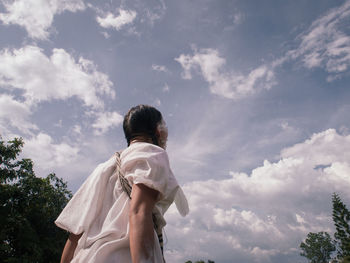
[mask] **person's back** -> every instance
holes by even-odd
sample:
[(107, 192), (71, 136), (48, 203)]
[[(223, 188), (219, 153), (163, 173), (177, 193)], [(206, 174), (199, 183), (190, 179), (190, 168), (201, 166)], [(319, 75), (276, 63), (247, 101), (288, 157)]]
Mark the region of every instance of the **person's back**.
[(139, 105), (131, 109), (124, 118), (123, 126), (128, 148), (114, 155), (106, 162), (98, 166), (72, 198), (56, 221), (57, 225), (71, 233), (63, 252), (61, 262), (163, 262), (162, 247), (162, 229), (165, 224), (163, 215), (175, 199), (180, 212), (183, 216), (188, 213), (187, 201), (170, 168), (168, 157), (165, 149), (167, 137), (167, 129), (159, 111), (152, 107), (143, 105)]

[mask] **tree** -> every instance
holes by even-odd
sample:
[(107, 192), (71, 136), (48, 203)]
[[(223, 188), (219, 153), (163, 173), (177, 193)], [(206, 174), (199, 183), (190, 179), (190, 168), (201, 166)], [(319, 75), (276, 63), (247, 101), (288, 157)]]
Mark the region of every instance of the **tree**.
[(67, 188), (66, 183), (61, 179), (57, 178), (55, 174), (51, 174), (44, 178), (40, 178), (36, 177), (33, 169), (33, 162), (29, 159), (17, 159), (23, 146), (23, 140), (16, 138), (5, 143), (0, 136), (0, 248), (0, 257), (2, 262), (12, 263), (13, 262), (59, 262), (61, 252), (67, 237), (67, 233), (61, 230), (54, 225), (54, 221), (71, 197), (71, 193)]
[(349, 227), (350, 219), (350, 213), (345, 204), (341, 200), (339, 196), (335, 192), (332, 196), (333, 210), (332, 216), (336, 229), (334, 236), (336, 242), (337, 248), (337, 259), (342, 259), (346, 257), (350, 256), (350, 225)]
[(301, 242), (300, 247), (302, 251), (300, 255), (305, 257), (310, 260), (311, 263), (326, 263), (330, 260), (332, 252), (335, 251), (335, 246), (329, 234), (325, 232), (321, 232), (315, 233), (310, 232), (307, 236), (305, 242)]
[(350, 263), (350, 256), (346, 256), (346, 257), (342, 259), (340, 263)]

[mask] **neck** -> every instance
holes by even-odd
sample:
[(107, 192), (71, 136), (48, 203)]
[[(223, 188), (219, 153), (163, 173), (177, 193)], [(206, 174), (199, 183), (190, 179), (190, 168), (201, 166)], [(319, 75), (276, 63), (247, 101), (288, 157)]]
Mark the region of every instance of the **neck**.
[(136, 142), (142, 142), (153, 143), (152, 139), (150, 137), (146, 136), (137, 136), (131, 140), (130, 143), (131, 144), (135, 143)]

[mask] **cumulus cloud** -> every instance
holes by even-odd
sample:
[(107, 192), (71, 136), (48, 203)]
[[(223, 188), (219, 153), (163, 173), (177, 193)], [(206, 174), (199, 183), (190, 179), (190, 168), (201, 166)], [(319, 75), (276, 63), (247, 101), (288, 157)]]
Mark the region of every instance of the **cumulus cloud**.
[(327, 79), (330, 81), (336, 79), (338, 74), (347, 72), (350, 65), (350, 37), (347, 30), (346, 23), (350, 14), (350, 1), (346, 1), (342, 6), (333, 9), (329, 12), (312, 23), (308, 30), (299, 36), (301, 42), (297, 49), (289, 51), (286, 55), (286, 58), (294, 59), (299, 58), (302, 60), (304, 66), (309, 69), (319, 67), (323, 68), (328, 72), (336, 75)]
[(264, 89), (270, 89), (275, 83), (274, 73), (272, 68), (267, 65), (262, 65), (254, 69), (245, 75), (237, 72), (230, 72), (225, 70), (224, 67), (226, 60), (219, 54), (218, 50), (209, 48), (207, 49), (194, 50), (194, 55), (188, 55), (182, 54), (177, 58), (174, 59), (180, 63), (183, 69), (182, 77), (185, 79), (192, 79), (192, 71), (199, 72), (209, 84), (212, 93), (231, 99), (237, 99), (253, 94), (259, 90)]
[(15, 100), (14, 97), (6, 94), (0, 94), (0, 129), (2, 133), (9, 132), (9, 126), (15, 127), (20, 131), (25, 133), (29, 133), (33, 130), (38, 130), (37, 126), (33, 124), (29, 121), (30, 116), (32, 112), (30, 108), (27, 104), (22, 103)]
[(59, 143), (55, 143), (51, 136), (47, 134), (41, 132), (29, 139), (25, 140), (25, 144), (23, 150), (23, 155), (27, 156), (33, 160), (36, 166), (41, 170), (46, 170), (51, 173), (54, 169), (54, 168), (66, 166), (74, 162), (78, 155), (79, 151), (79, 147), (72, 146), (65, 142)]
[(84, 9), (85, 7), (83, 0), (72, 0), (68, 1), (56, 0), (19, 0), (13, 1), (2, 0), (1, 2), (5, 8), (6, 13), (0, 13), (0, 19), (5, 25), (15, 24), (25, 28), (27, 32), (31, 38), (40, 39), (47, 39), (49, 35), (49, 30), (53, 21), (54, 16), (61, 13), (65, 11), (75, 12)]
[[(105, 132), (111, 127), (115, 126), (120, 120), (120, 116), (116, 113), (104, 112), (104, 106), (103, 97), (114, 98), (115, 94), (112, 88), (113, 83), (109, 79), (107, 75), (97, 70), (97, 66), (93, 62), (82, 57), (76, 59), (63, 49), (53, 49), (51, 56), (47, 56), (42, 49), (35, 46), (26, 46), (22, 48), (13, 50), (5, 49), (0, 52), (0, 86), (6, 92), (11, 94), (2, 94), (0, 98), (1, 104), (0, 123), (3, 133), (11, 131), (11, 126), (26, 134), (30, 134), (37, 129), (37, 125), (30, 123), (30, 117), (37, 108), (38, 104), (45, 101), (59, 100), (63, 101), (72, 98), (76, 98), (82, 102), (86, 107), (87, 111), (92, 110), (93, 116), (98, 116), (92, 127), (96, 133), (101, 134)], [(12, 94), (18, 94), (15, 98)], [(104, 123), (107, 121), (111, 123)]]
[(331, 194), (338, 191), (344, 200), (349, 201), (350, 175), (350, 135), (340, 135), (335, 130), (331, 129), (313, 135), (310, 139), (281, 151), (280, 161), (274, 162), (265, 161), (263, 165), (252, 170), (251, 174), (241, 173), (232, 171), (227, 179), (219, 180), (196, 181), (185, 184), (184, 190), (188, 197), (191, 211), (187, 218), (180, 218), (173, 208), (169, 211), (167, 229), (171, 238), (168, 245), (169, 254), (182, 260), (173, 260), (168, 256), (168, 262), (174, 262), (206, 257), (221, 262), (268, 262), (272, 261), (287, 262), (296, 262), (299, 257), (298, 246), (309, 232), (327, 231), (332, 233), (331, 204)]
[[(349, 148), (350, 142), (350, 136), (345, 136), (339, 135), (334, 129), (330, 129), (322, 133), (315, 134), (309, 139), (302, 143), (297, 144), (292, 147), (282, 150), (281, 155), (284, 158), (294, 158), (301, 155), (310, 162), (314, 164), (315, 166), (324, 164), (325, 165), (331, 164), (335, 160), (342, 162), (348, 162), (350, 159), (350, 152)], [(346, 149), (344, 152), (344, 148)]]
[(11, 50), (5, 49), (0, 52), (0, 59), (2, 62), (0, 65), (0, 85), (12, 89), (17, 89), (23, 91), (23, 97), (26, 103), (35, 103), (43, 101), (49, 101), (53, 99), (65, 99), (75, 97), (83, 101), (86, 106), (90, 106), (94, 108), (103, 108), (103, 102), (100, 96), (107, 95), (113, 98), (115, 95), (112, 89), (112, 83), (106, 75), (98, 71), (96, 66), (93, 62), (81, 57), (77, 61), (68, 53), (62, 49), (53, 49), (51, 57), (46, 56), (43, 50), (35, 46), (26, 46), (22, 48)]
[(97, 18), (96, 19), (100, 26), (106, 28), (113, 28), (117, 30), (121, 30), (124, 27), (129, 24), (132, 24), (135, 19), (137, 15), (136, 11), (130, 10), (126, 10), (119, 8), (121, 9), (118, 9), (119, 14), (117, 15), (114, 14), (110, 12), (108, 12), (102, 16), (97, 16)]
[(97, 114), (97, 118), (93, 124), (92, 123), (92, 127), (96, 130), (93, 132), (97, 135), (101, 135), (108, 131), (111, 128), (117, 126), (123, 122), (123, 116), (121, 115), (117, 112), (101, 112)]

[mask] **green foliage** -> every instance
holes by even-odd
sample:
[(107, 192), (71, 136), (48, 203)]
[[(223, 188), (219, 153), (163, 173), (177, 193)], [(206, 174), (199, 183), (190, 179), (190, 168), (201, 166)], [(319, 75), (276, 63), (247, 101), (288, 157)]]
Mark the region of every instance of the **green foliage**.
[(350, 256), (350, 225), (349, 227), (350, 219), (350, 211), (347, 209), (345, 204), (341, 200), (339, 196), (335, 192), (332, 197), (333, 208), (333, 212), (332, 216), (336, 229), (334, 236), (337, 246), (337, 258), (340, 259)]
[(332, 196), (333, 210), (332, 216), (336, 231), (334, 235), (335, 240), (334, 241), (330, 238), (329, 234), (324, 232), (314, 233), (309, 233), (305, 241), (300, 244), (301, 251), (301, 255), (307, 258), (312, 262), (329, 262), (329, 260), (333, 251), (336, 251), (336, 258), (332, 258), (332, 262), (346, 263), (350, 263), (350, 212), (340, 198), (335, 192)]
[(329, 234), (325, 232), (313, 233), (310, 232), (307, 236), (306, 240), (300, 244), (300, 247), (302, 251), (300, 255), (305, 257), (310, 260), (311, 263), (326, 263), (330, 261), (331, 255), (332, 252), (335, 251), (335, 247), (331, 238)]
[(17, 159), (23, 145), (23, 139), (15, 139), (6, 143), (0, 138), (0, 223), (1, 227), (0, 232), (0, 257), (2, 262), (12, 263), (17, 262), (59, 262), (61, 252), (68, 234), (61, 230), (54, 225), (54, 221), (71, 197), (71, 192), (67, 190), (67, 186), (65, 182), (55, 176), (55, 174), (51, 174), (44, 178), (40, 178), (36, 177), (33, 169), (33, 162), (29, 159)]
[(350, 263), (350, 256), (347, 256), (341, 260), (341, 263)]

